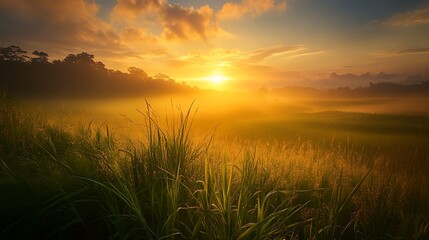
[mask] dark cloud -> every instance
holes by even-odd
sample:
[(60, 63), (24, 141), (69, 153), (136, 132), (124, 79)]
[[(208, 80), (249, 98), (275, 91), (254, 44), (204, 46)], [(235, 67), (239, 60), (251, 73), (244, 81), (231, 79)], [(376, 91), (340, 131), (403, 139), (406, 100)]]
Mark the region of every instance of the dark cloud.
[(177, 4), (168, 4), (163, 8), (162, 13), (162, 26), (165, 28), (163, 33), (167, 39), (185, 39), (200, 38), (205, 40), (213, 34), (217, 32), (218, 28), (214, 18), (212, 9), (208, 6), (203, 6), (197, 9), (191, 8), (187, 8)]
[[(64, 0), (60, 1), (52, 0), (24, 0), (0, 1), (0, 46), (18, 45), (28, 51), (37, 50), (48, 52), (52, 59), (63, 58), (66, 54), (82, 51), (93, 53), (112, 68), (125, 68), (124, 57), (129, 61), (141, 62), (149, 57), (162, 57), (168, 55), (168, 51), (157, 44), (159, 38), (144, 28), (129, 26), (121, 28), (114, 28), (112, 24), (100, 19), (99, 12), (100, 6), (91, 1), (81, 0)], [(152, 1), (151, 6), (156, 7), (164, 2)], [(147, 6), (139, 1), (135, 1), (138, 6)], [(129, 1), (127, 6), (131, 6)]]
[(16, 41), (26, 44), (28, 42), (44, 42), (56, 45), (64, 45), (96, 48), (103, 47), (111, 47), (119, 44), (119, 37), (111, 27), (110, 25), (97, 18), (99, 8), (96, 4), (87, 2), (83, 0), (65, 0), (61, 1), (51, 0), (41, 0), (39, 1), (27, 0), (6, 1), (0, 2), (0, 33), (2, 36), (1, 44), (11, 43), (18, 44)]

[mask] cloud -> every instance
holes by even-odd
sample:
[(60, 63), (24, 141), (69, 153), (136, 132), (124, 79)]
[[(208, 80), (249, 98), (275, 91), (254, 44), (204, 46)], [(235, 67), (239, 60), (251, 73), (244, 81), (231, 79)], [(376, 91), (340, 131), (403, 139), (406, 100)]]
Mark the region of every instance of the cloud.
[(242, 0), (242, 2), (238, 3), (229, 2), (225, 3), (219, 12), (217, 12), (217, 16), (220, 20), (233, 19), (238, 19), (246, 15), (250, 15), (254, 17), (262, 14), (268, 11), (273, 10), (284, 10), (286, 7), (286, 1), (283, 1), (276, 3), (275, 0)]
[(189, 66), (197, 67), (222, 68), (226, 68), (230, 67), (239, 62), (243, 55), (243, 53), (237, 50), (232, 50), (217, 48), (218, 49), (213, 49), (207, 52), (192, 52), (187, 54), (183, 56), (177, 57), (170, 61), (171, 66), (178, 67), (191, 67)]
[(306, 52), (292, 55), (287, 57), (287, 58), (291, 59), (289, 58), (295, 58), (309, 56), (321, 54), (325, 53), (327, 51), (308, 51), (310, 52)]
[(374, 55), (380, 57), (398, 56), (401, 55), (420, 54), (428, 54), (429, 52), (429, 47), (425, 47), (427, 48), (415, 48), (405, 49), (393, 51), (380, 51), (375, 53)]
[(171, 55), (168, 50), (160, 46), (160, 37), (153, 34), (147, 29), (133, 25), (120, 28), (100, 19), (99, 14), (100, 7), (92, 1), (80, 0), (41, 0), (37, 1), (29, 0), (0, 1), (0, 46), (17, 45), (30, 52), (36, 50), (48, 52), (51, 60), (64, 58), (66, 54), (84, 51), (95, 54), (96, 58), (104, 62), (107, 67), (122, 70), (132, 65), (143, 65), (147, 69), (151, 67), (155, 69), (155, 63), (161, 62), (163, 58), (167, 58)]
[(229, 2), (225, 3), (220, 11), (216, 13), (207, 4), (198, 8), (190, 7), (186, 7), (177, 3), (171, 4), (166, 0), (118, 0), (111, 13), (111, 19), (117, 23), (130, 25), (146, 25), (162, 27), (162, 36), (168, 40), (193, 40), (198, 39), (206, 41), (215, 36), (225, 36), (230, 35), (218, 26), (219, 20), (235, 18), (240, 18), (245, 15), (257, 16), (265, 12), (272, 10), (282, 10), (286, 8), (286, 3), (284, 0), (280, 2), (275, 2), (275, 0), (244, 0), (239, 3), (235, 3)]
[[(112, 19), (116, 22), (133, 23), (139, 16), (143, 14), (147, 15), (156, 15), (159, 11), (161, 9), (166, 5), (166, 0), (117, 0), (116, 6), (115, 4), (110, 15)], [(155, 16), (151, 17), (156, 18)]]
[(235, 18), (240, 18), (245, 15), (257, 16), (263, 13), (274, 9), (279, 10), (285, 9), (286, 5), (286, 1), (276, 2), (273, 0), (244, 0), (239, 3), (235, 3), (229, 2), (225, 3), (220, 11), (216, 13), (207, 4), (198, 8), (190, 7), (186, 7), (177, 3), (171, 4), (166, 0), (118, 0), (111, 13), (111, 17), (114, 22), (129, 24), (142, 24), (162, 27), (162, 32), (161, 36), (168, 40), (193, 40), (198, 39), (206, 41), (210, 38), (217, 36), (225, 36), (230, 35), (218, 25), (219, 20)]
[[(291, 45), (287, 46), (281, 45), (267, 47), (258, 49), (251, 51), (241, 51), (237, 49), (227, 49), (219, 48), (201, 52), (192, 52), (182, 56), (172, 59), (171, 63), (175, 66), (188, 66), (192, 65), (196, 66), (213, 67), (225, 68), (223, 67), (236, 67), (241, 64), (246, 65), (254, 65), (272, 57), (285, 55), (288, 57), (295, 55), (292, 54), (307, 49), (303, 44), (299, 44), (297, 45)], [(307, 54), (305, 52), (299, 55)], [(311, 55), (309, 52), (307, 55)]]
[(42, 0), (38, 1), (28, 0), (16, 0), (14, 1), (2, 1), (0, 4), (0, 32), (4, 41), (14, 41), (18, 39), (23, 42), (31, 42), (40, 41), (60, 45), (78, 45), (82, 47), (91, 47), (96, 48), (101, 47), (114, 46), (119, 44), (119, 37), (108, 23), (101, 21), (97, 16), (99, 9), (98, 5), (82, 0), (65, 0), (61, 1), (51, 0)]
[(158, 42), (158, 38), (149, 32), (141, 28), (135, 27), (125, 27), (121, 30), (120, 34), (121, 40), (126, 43), (141, 44), (153, 43), (157, 43)]
[[(111, 16), (113, 21), (120, 19), (125, 23), (121, 29), (114, 23), (108, 23), (101, 20), (98, 16), (100, 8), (96, 3), (83, 0), (65, 0), (61, 1), (51, 0), (42, 0), (38, 1), (28, 0), (16, 0), (14, 1), (0, 1), (0, 31), (4, 41), (10, 42), (18, 39), (32, 41), (40, 41), (54, 43), (66, 46), (77, 46), (81, 48), (122, 47), (121, 44), (132, 43), (155, 43), (160, 38), (152, 33), (150, 28), (162, 28), (162, 36), (169, 40), (201, 39), (206, 40), (218, 34), (224, 33), (217, 25), (213, 11), (208, 5), (199, 8), (185, 7), (178, 4), (170, 4), (165, 0), (118, 0), (112, 11)], [(129, 24), (133, 21), (141, 20), (137, 17), (144, 15), (147, 21), (145, 26)]]
[(270, 47), (259, 49), (250, 53), (248, 56), (248, 60), (254, 62), (261, 61), (274, 56), (303, 50), (307, 49), (302, 45), (294, 45), (288, 46), (280, 45), (278, 46)]
[(400, 54), (406, 54), (423, 53), (429, 53), (429, 48), (414, 48), (412, 49), (407, 49), (401, 50), (396, 53)]
[(325, 51), (305, 51), (308, 50), (303, 44), (299, 44), (295, 45), (291, 45), (287, 46), (281, 45), (263, 48), (247, 53), (245, 57), (243, 58), (252, 63), (261, 62), (268, 59), (275, 57), (281, 57), (277, 59), (284, 60), (294, 58), (309, 56), (325, 53)]
[(212, 69), (237, 69), (242, 73), (248, 69), (242, 66), (250, 66), (254, 69), (261, 65), (264, 61), (275, 57), (277, 62), (291, 58), (307, 56), (323, 53), (324, 51), (311, 52), (311, 51), (306, 52), (307, 48), (302, 44), (298, 44), (296, 45), (290, 45), (286, 46), (282, 45), (272, 46), (249, 51), (241, 51), (237, 49), (227, 49), (219, 48), (208, 51), (197, 51), (191, 52), (185, 55), (177, 56), (169, 61), (170, 65), (173, 67), (191, 67), (204, 68), (208, 67)]
[(417, 9), (416, 10), (398, 14), (394, 16), (390, 19), (382, 23), (383, 26), (392, 27), (403, 27), (414, 26), (418, 25), (429, 24), (429, 5), (428, 5), (421, 8)]
[(114, 21), (127, 23), (142, 24), (143, 20), (145, 25), (162, 26), (162, 36), (168, 40), (178, 40), (201, 39), (205, 41), (209, 38), (219, 34), (224, 33), (224, 31), (219, 28), (212, 9), (207, 5), (198, 8), (190, 7), (185, 7), (179, 4), (170, 4), (166, 1), (162, 0), (118, 0), (117, 4), (113, 8), (111, 16)]
[(206, 5), (201, 7), (197, 9), (190, 7), (191, 8), (184, 7), (178, 4), (169, 4), (165, 5), (161, 12), (162, 14), (162, 18), (163, 34), (166, 38), (170, 40), (175, 39), (194, 39), (199, 38), (205, 40), (212, 36), (216, 34), (219, 30), (215, 21), (214, 20), (213, 11), (210, 7)]

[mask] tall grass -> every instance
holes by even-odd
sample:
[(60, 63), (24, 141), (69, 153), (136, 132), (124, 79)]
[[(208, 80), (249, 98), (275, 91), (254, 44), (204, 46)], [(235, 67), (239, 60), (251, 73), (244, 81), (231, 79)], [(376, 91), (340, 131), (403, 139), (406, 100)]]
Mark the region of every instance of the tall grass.
[(118, 138), (107, 125), (82, 125), (74, 131), (47, 123), (45, 119), (8, 102), (2, 102), (0, 110), (0, 214), (0, 239), (227, 239), (365, 239), (374, 238), (401, 239), (424, 239), (429, 237), (429, 207), (427, 203), (429, 192), (423, 176), (401, 175), (387, 170), (382, 155), (375, 159), (365, 159), (364, 155), (351, 149), (334, 146), (330, 149), (314, 147), (311, 142), (279, 143), (268, 145), (261, 142), (246, 144), (218, 141), (212, 134), (197, 136), (192, 130), (194, 112), (192, 106), (185, 111), (178, 108), (165, 120), (159, 117), (148, 102), (145, 111), (141, 111), (144, 126), (142, 130), (144, 138), (137, 141)]

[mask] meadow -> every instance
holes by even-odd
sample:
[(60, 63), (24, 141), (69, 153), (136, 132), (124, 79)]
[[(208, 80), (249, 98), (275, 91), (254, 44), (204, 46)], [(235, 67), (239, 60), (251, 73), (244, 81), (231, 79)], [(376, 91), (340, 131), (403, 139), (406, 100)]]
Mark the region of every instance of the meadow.
[(139, 101), (141, 107), (131, 113), (122, 104), (102, 104), (115, 110), (105, 111), (98, 106), (91, 108), (80, 117), (75, 107), (63, 106), (45, 111), (6, 99), (0, 101), (0, 214), (0, 239), (429, 239), (429, 178), (426, 173), (429, 166), (429, 117), (425, 114), (377, 113), (343, 111), (344, 104), (332, 102), (328, 111), (316, 104), (291, 105), (285, 102), (249, 103), (244, 98), (234, 107), (226, 105), (218, 113), (213, 106), (218, 103), (185, 104), (181, 105)]

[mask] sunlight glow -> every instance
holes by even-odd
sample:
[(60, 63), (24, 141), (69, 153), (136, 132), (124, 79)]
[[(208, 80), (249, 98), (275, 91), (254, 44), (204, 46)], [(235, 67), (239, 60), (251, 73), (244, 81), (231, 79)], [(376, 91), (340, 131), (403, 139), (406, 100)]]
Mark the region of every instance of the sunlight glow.
[(229, 78), (226, 77), (222, 75), (214, 75), (207, 77), (204, 79), (214, 84), (220, 84), (228, 80)]

